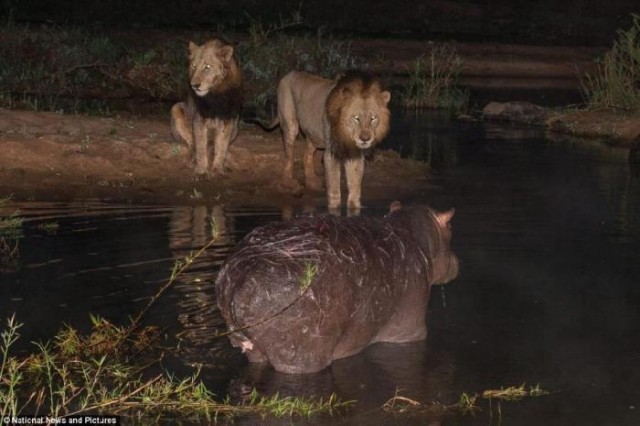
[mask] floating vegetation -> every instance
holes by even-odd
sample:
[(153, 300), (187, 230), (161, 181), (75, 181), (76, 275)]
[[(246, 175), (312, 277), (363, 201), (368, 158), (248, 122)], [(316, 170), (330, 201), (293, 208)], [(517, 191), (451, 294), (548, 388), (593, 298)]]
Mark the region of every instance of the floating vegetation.
[(58, 223), (54, 221), (49, 221), (51, 222), (45, 222), (41, 223), (36, 227), (40, 230), (41, 230), (50, 235), (53, 235), (57, 233), (59, 229), (59, 225)]
[[(383, 410), (396, 414), (422, 414), (435, 416), (450, 413), (465, 415), (473, 414), (481, 409), (478, 404), (478, 400), (488, 400), (490, 411), (493, 412), (493, 406), (491, 405), (493, 401), (502, 401), (511, 402), (521, 400), (525, 398), (536, 397), (549, 394), (549, 392), (541, 388), (540, 385), (531, 386), (527, 388), (525, 384), (518, 386), (513, 386), (505, 388), (485, 390), (479, 393), (470, 394), (462, 393), (456, 403), (450, 405), (446, 405), (439, 402), (423, 403), (397, 394), (386, 402), (383, 406)], [(502, 412), (499, 404), (498, 406), (498, 413)]]

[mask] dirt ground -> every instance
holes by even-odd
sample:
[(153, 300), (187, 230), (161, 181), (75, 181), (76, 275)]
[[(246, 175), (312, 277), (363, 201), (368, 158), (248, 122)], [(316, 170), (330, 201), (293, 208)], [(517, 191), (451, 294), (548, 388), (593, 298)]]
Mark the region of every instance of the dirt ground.
[[(172, 141), (167, 117), (149, 118), (105, 118), (0, 109), (0, 198), (12, 195), (15, 200), (66, 200), (91, 197), (108, 201), (168, 204), (200, 204), (204, 202), (222, 202), (240, 205), (299, 205), (307, 203), (323, 203), (324, 193), (306, 191), (294, 194), (279, 191), (276, 184), (285, 161), (279, 132), (266, 133), (252, 125), (242, 125), (239, 136), (231, 146), (225, 175), (208, 181), (194, 181), (187, 148)], [(595, 48), (501, 45), (481, 45), (468, 43), (455, 45), (464, 62), (462, 80), (471, 87), (577, 88), (576, 70), (587, 71), (593, 66), (593, 58), (604, 50)], [(363, 203), (401, 199), (429, 189), (429, 173), (426, 165), (402, 158), (390, 151), (379, 151), (374, 159), (366, 165), (363, 189)], [(371, 40), (354, 40), (353, 53), (385, 56), (391, 69), (379, 70), (387, 75), (405, 75), (414, 59), (431, 48), (430, 42)], [(636, 132), (640, 133), (640, 120), (634, 118), (630, 123), (613, 125), (610, 113), (577, 113), (570, 115), (555, 114), (548, 126), (555, 130), (585, 135), (604, 129), (607, 137), (607, 132), (624, 130), (624, 139), (631, 140)], [(297, 176), (302, 179), (300, 156), (303, 146), (301, 142), (297, 147)], [(588, 125), (593, 129), (581, 132)]]
[[(171, 139), (168, 119), (138, 119), (104, 118), (0, 109), (0, 198), (12, 195), (15, 200), (70, 200), (76, 198), (96, 198), (108, 201), (162, 204), (199, 204), (205, 202), (225, 202), (240, 205), (294, 205), (308, 203), (322, 203), (324, 192), (285, 193), (275, 186), (284, 164), (284, 154), (279, 132), (267, 133), (251, 125), (243, 125), (227, 156), (227, 170), (224, 176), (206, 181), (194, 181), (187, 147), (176, 143)], [(392, 151), (380, 151), (366, 167), (363, 200), (373, 202), (407, 196), (428, 188), (428, 170), (424, 164), (402, 159)], [(297, 161), (298, 175), (302, 178), (301, 162)], [(296, 152), (299, 158), (304, 145), (300, 143)]]

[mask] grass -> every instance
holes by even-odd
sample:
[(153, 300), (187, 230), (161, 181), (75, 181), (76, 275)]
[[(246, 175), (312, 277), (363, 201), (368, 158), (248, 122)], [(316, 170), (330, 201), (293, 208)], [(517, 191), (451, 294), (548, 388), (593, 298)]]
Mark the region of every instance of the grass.
[(249, 108), (254, 108), (259, 115), (274, 116), (277, 82), (287, 73), (292, 70), (302, 70), (327, 78), (333, 78), (345, 69), (356, 68), (367, 69), (370, 65), (363, 59), (353, 54), (349, 40), (339, 40), (319, 29), (314, 35), (306, 34), (293, 36), (283, 31), (302, 24), (302, 18), (298, 12), (294, 12), (289, 19), (283, 20), (277, 25), (265, 26), (255, 21), (249, 28), (250, 36), (247, 41), (238, 43), (238, 52), (247, 90), (247, 101)]
[(549, 394), (549, 392), (541, 388), (540, 385), (531, 386), (527, 388), (525, 384), (518, 386), (514, 386), (498, 389), (485, 390), (479, 393), (468, 394), (463, 392), (456, 403), (447, 405), (437, 402), (426, 404), (420, 402), (397, 394), (386, 402), (383, 406), (383, 410), (396, 414), (422, 414), (438, 416), (446, 413), (453, 414), (469, 415), (475, 413), (481, 409), (478, 404), (480, 400), (484, 400), (488, 401), (490, 410), (493, 410), (493, 402), (498, 401), (498, 413), (501, 409), (499, 402), (513, 402), (522, 400), (526, 398), (537, 397)]
[(6, 197), (4, 198), (0, 198), (0, 238), (14, 238), (20, 235), (22, 223), (22, 218), (19, 210), (16, 209), (9, 213), (3, 213), (8, 203), (11, 199), (11, 197)]
[[(202, 42), (211, 37), (210, 32), (194, 32), (161, 37), (141, 37), (133, 32), (106, 33), (82, 27), (68, 27), (52, 25), (24, 25), (9, 21), (0, 24), (0, 87), (0, 107), (106, 115), (133, 99), (149, 103), (156, 102), (165, 114), (171, 103), (184, 98), (187, 85), (187, 39)], [(218, 28), (218, 35), (237, 42), (236, 48), (237, 56), (245, 78), (245, 104), (248, 109), (263, 110), (274, 100), (277, 81), (288, 71), (299, 69), (330, 77), (347, 68), (366, 67), (366, 62), (352, 54), (349, 41), (338, 40), (320, 30), (314, 35), (292, 35), (284, 33), (290, 28), (300, 26), (304, 18), (295, 10), (290, 17), (268, 25), (249, 16), (246, 35), (234, 33), (233, 28)]]
[(330, 413), (348, 407), (352, 402), (343, 402), (333, 395), (326, 399), (282, 397), (278, 395), (262, 396), (255, 389), (245, 403), (233, 404), (228, 399), (220, 400), (198, 379), (198, 372), (186, 378), (178, 378), (166, 372), (149, 375), (150, 367), (159, 363), (163, 354), (158, 354), (160, 330), (153, 327), (138, 328), (134, 334), (127, 328), (117, 326), (102, 318), (91, 316), (92, 330), (85, 336), (67, 325), (49, 343), (35, 343), (36, 351), (28, 356), (19, 357), (12, 354), (12, 347), (19, 341), (21, 324), (12, 317), (8, 319), (5, 330), (1, 333), (0, 352), (0, 418), (24, 413), (53, 416), (76, 415), (85, 413), (119, 415), (135, 418), (145, 418), (161, 416), (176, 416), (203, 420), (222, 416), (256, 415), (265, 416), (311, 416), (320, 413)]
[(47, 234), (51, 235), (55, 235), (58, 231), (60, 226), (57, 222), (53, 221), (49, 221), (41, 223), (37, 226), (38, 229), (43, 231)]
[(590, 108), (612, 108), (635, 112), (640, 111), (640, 15), (632, 14), (632, 26), (626, 30), (617, 30), (618, 37), (611, 48), (601, 60), (596, 74), (592, 75), (588, 74), (582, 80), (582, 88)]
[(23, 221), (19, 209), (13, 209), (9, 212), (6, 212), (8, 203), (11, 199), (11, 197), (0, 198), (0, 268), (7, 270), (17, 270), (20, 266), (20, 240), (22, 236), (22, 225)]
[(4, 40), (0, 45), (0, 102), (7, 107), (69, 112), (75, 113), (92, 112), (103, 115), (110, 112), (105, 101), (129, 98), (139, 96), (156, 99), (174, 96), (176, 89), (183, 86), (186, 73), (184, 62), (184, 47), (175, 39), (164, 40), (162, 44), (144, 40), (135, 43), (123, 37), (106, 36), (99, 32), (79, 27), (73, 28), (51, 25), (22, 25), (9, 21), (0, 26), (0, 39)]
[(441, 46), (433, 46), (429, 54), (418, 57), (409, 73), (409, 80), (401, 97), (401, 103), (407, 108), (434, 108), (460, 111), (468, 107), (469, 93), (458, 86), (459, 75), (462, 69), (463, 63), (454, 48), (445, 45)]
[(319, 270), (319, 266), (317, 264), (307, 263), (300, 279), (300, 293), (303, 294), (311, 285)]

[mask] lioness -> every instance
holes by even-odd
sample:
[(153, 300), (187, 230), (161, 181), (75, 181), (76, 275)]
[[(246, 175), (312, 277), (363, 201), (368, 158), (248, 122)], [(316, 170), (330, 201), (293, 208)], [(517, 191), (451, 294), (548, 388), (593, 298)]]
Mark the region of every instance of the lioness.
[(324, 79), (305, 72), (292, 71), (279, 81), (277, 100), (278, 106), (278, 116), (267, 128), (272, 128), (280, 124), (285, 148), (286, 162), (283, 175), (284, 184), (290, 186), (298, 184), (293, 178), (294, 144), (299, 133), (303, 134), (308, 145), (304, 158), (305, 186), (314, 189), (321, 189), (322, 185), (315, 173), (313, 165), (313, 155), (317, 149), (324, 148), (325, 181), (329, 209), (338, 209), (341, 205), (341, 168), (344, 164), (348, 191), (347, 208), (360, 209), (361, 187), (364, 170), (364, 158), (389, 132), (390, 112), (387, 106), (391, 97), (390, 92), (382, 89), (379, 81), (366, 72), (351, 70), (335, 80)]
[[(234, 57), (234, 47), (220, 40), (213, 39), (200, 46), (189, 41), (189, 92), (186, 102), (176, 103), (171, 110), (171, 131), (175, 139), (188, 145), (192, 153), (196, 176), (209, 176), (223, 173), (223, 168), (229, 145), (236, 137), (238, 120), (242, 103), (242, 82), (241, 73)], [(209, 168), (209, 152), (208, 143), (211, 135), (214, 142), (214, 153), (213, 164)]]

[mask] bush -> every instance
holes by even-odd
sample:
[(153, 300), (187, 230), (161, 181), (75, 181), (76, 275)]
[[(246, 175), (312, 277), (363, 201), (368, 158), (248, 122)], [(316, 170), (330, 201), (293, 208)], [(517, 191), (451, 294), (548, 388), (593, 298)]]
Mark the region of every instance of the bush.
[(459, 77), (463, 64), (461, 59), (453, 48), (444, 45), (442, 46), (434, 46), (428, 56), (421, 56), (416, 59), (413, 69), (409, 74), (409, 82), (405, 87), (401, 101), (406, 108), (439, 108), (460, 111), (468, 105), (468, 92), (458, 86)]
[[(7, 22), (0, 27), (0, 107), (71, 112), (92, 112), (104, 115), (112, 107), (128, 99), (163, 104), (163, 108), (185, 96), (188, 88), (186, 39), (203, 42), (212, 36), (203, 33), (191, 34), (185, 37), (146, 36), (131, 32), (98, 33), (86, 28), (70, 28), (50, 25), (30, 26)], [(228, 40), (240, 39), (237, 44), (237, 55), (245, 80), (245, 108), (270, 113), (268, 106), (275, 101), (276, 84), (283, 75), (292, 70), (304, 70), (330, 78), (349, 68), (367, 68), (365, 61), (354, 56), (349, 42), (336, 39), (319, 31), (315, 34), (297, 35), (287, 34), (284, 30), (299, 25), (302, 18), (295, 12), (290, 19), (268, 26), (256, 21), (251, 21), (248, 36), (233, 35), (228, 28), (217, 28), (219, 34), (229, 33)]]
[(612, 48), (605, 54), (595, 75), (586, 75), (582, 82), (582, 87), (589, 106), (615, 108), (632, 111), (640, 111), (640, 16), (633, 14), (632, 19), (632, 26), (627, 30), (618, 30), (618, 38), (614, 43)]

